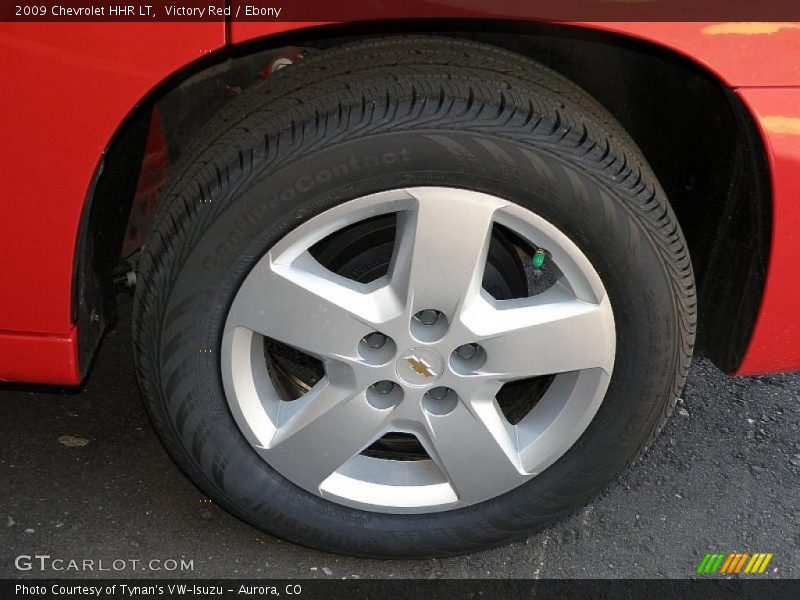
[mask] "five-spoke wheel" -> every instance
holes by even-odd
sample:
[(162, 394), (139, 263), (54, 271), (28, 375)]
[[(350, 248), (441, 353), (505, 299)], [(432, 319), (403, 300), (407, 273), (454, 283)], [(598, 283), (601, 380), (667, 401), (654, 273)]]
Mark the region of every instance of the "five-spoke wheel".
[[(541, 217), (497, 197), (455, 188), (419, 187), (379, 193), (347, 202), (309, 220), (273, 247), (254, 267), (241, 286), (230, 309), (223, 338), (222, 371), (231, 410), (251, 443), (274, 469), (307, 491), (356, 507), (391, 512), (443, 510), (484, 501), (520, 485), (550, 465), (578, 439), (599, 407), (614, 365), (615, 331), (611, 306), (596, 271), (574, 243)], [(386, 274), (367, 284), (330, 271), (313, 256), (312, 247), (338, 231), (379, 215), (395, 215), (396, 229), (393, 250)], [(494, 228), (507, 228), (528, 248), (545, 249), (556, 279), (544, 292), (498, 301), (482, 285)], [(320, 360), (325, 374), (301, 397), (282, 398), (262, 350), (266, 337)], [(556, 375), (525, 416), (514, 424), (505, 417), (495, 397), (506, 383)], [(396, 433), (414, 436), (428, 456), (416, 461), (384, 459), (362, 454), (376, 441)]]

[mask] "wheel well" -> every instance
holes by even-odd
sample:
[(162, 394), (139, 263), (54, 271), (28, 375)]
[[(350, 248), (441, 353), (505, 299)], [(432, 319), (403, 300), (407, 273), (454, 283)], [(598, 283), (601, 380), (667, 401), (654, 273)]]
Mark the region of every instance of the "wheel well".
[[(567, 26), (524, 23), (439, 21), (387, 22), (382, 35), (423, 32), (462, 37), (504, 47), (548, 65), (588, 91), (614, 115), (641, 148), (669, 197), (689, 246), (698, 286), (698, 325), (697, 350), (727, 372), (736, 370), (744, 354), (755, 322), (765, 281), (771, 233), (771, 189), (765, 149), (751, 116), (738, 97), (704, 69), (674, 52), (620, 35)], [(329, 47), (359, 37), (374, 37), (375, 24), (325, 27), (276, 36), (225, 49), (200, 66), (175, 75), (133, 112), (108, 148), (84, 214), (77, 259), (74, 306), (81, 333), (81, 363), (83, 370), (94, 352), (102, 330), (114, 317), (112, 268), (119, 258), (146, 143), (142, 130), (155, 106), (167, 134), (170, 159), (176, 159), (193, 132), (235, 92), (255, 81), (270, 57), (290, 46)]]

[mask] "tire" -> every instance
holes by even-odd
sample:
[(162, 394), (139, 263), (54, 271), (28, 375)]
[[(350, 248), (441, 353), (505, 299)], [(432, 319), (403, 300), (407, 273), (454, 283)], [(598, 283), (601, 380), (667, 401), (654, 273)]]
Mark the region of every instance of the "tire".
[[(446, 556), (479, 550), (530, 534), (585, 505), (651, 442), (670, 413), (683, 386), (691, 358), (695, 327), (694, 279), (685, 241), (664, 193), (640, 152), (614, 119), (582, 90), (549, 69), (515, 54), (477, 43), (434, 37), (399, 37), (353, 43), (316, 54), (256, 85), (223, 109), (185, 152), (169, 183), (140, 263), (133, 318), (136, 368), (149, 415), (166, 449), (187, 476), (214, 501), (248, 523), (284, 539), (328, 551), (368, 557)], [(550, 223), (591, 262), (613, 308), (613, 368), (604, 394), (573, 443), (538, 474), (496, 496), (449, 510), (384, 512), (324, 498), (296, 484), (268, 464), (241, 425), (223, 381), (225, 322), (248, 275), (271, 248), (348, 201), (392, 190), (443, 187), (501, 199)], [(549, 348), (531, 348), (532, 359), (546, 355)], [(268, 289), (264, 310), (289, 310), (270, 303)], [(313, 464), (312, 452), (301, 460)]]

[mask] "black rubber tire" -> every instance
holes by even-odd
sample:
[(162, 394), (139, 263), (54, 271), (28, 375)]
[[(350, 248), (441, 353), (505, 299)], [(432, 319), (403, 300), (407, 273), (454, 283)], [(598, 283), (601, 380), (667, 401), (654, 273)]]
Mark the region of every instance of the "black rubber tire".
[[(252, 525), (285, 539), (329, 551), (372, 557), (444, 556), (478, 550), (528, 534), (586, 504), (649, 444), (671, 411), (685, 381), (694, 342), (695, 300), (693, 276), (685, 241), (662, 190), (638, 149), (612, 117), (578, 87), (546, 68), (511, 52), (467, 41), (428, 37), (398, 37), (354, 43), (322, 52), (255, 85), (218, 114), (183, 157), (170, 182), (140, 263), (133, 322), (138, 377), (153, 424), (174, 461), (211, 499)], [(593, 262), (611, 298), (617, 329), (617, 358), (610, 386), (598, 414), (577, 443), (550, 468), (524, 485), (490, 501), (459, 510), (423, 515), (390, 515), (347, 508), (309, 494), (277, 474), (250, 447), (231, 417), (221, 383), (218, 350), (227, 308), (249, 269), (276, 241), (301, 222), (348, 199), (391, 188), (427, 184), (469, 188), (510, 199), (547, 218), (569, 236)]]

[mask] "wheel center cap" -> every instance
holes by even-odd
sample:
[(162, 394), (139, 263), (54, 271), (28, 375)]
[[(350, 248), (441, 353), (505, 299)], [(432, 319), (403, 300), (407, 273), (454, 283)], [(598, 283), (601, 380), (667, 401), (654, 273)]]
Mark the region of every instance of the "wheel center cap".
[(412, 348), (401, 355), (396, 364), (396, 372), (401, 381), (412, 386), (425, 386), (433, 384), (440, 378), (444, 370), (444, 362), (440, 354), (429, 348)]

